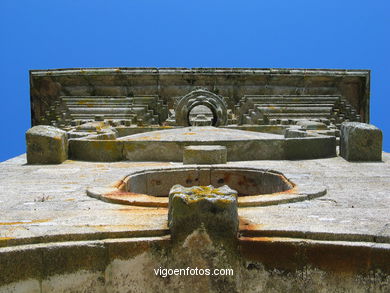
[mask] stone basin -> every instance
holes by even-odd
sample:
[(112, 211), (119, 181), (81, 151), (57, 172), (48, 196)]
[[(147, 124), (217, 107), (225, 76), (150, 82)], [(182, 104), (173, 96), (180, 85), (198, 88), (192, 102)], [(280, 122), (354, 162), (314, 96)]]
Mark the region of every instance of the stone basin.
[(195, 167), (166, 168), (138, 171), (130, 174), (108, 187), (99, 187), (95, 186), (87, 189), (88, 195), (108, 202), (133, 205), (156, 207), (168, 207), (168, 195), (172, 186), (179, 184), (185, 187), (189, 187), (197, 185), (212, 185), (216, 187), (227, 185), (238, 192), (238, 207), (253, 206), (261, 206), (278, 204), (305, 200), (324, 195), (326, 191), (325, 187), (321, 186), (310, 180), (303, 180), (298, 178), (295, 182), (290, 181), (285, 175), (277, 171), (249, 168), (239, 168), (219, 167), (215, 166)]

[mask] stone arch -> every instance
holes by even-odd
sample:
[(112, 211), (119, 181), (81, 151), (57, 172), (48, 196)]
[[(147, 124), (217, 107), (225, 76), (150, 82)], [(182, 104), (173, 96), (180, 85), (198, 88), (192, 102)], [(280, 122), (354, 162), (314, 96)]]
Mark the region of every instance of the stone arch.
[(213, 114), (212, 126), (218, 126), (227, 125), (227, 107), (226, 103), (222, 97), (215, 94), (209, 91), (201, 89), (199, 89), (191, 92), (181, 98), (177, 104), (175, 111), (176, 124), (180, 126), (190, 126), (189, 115), (191, 110), (196, 106), (203, 105), (209, 108)]

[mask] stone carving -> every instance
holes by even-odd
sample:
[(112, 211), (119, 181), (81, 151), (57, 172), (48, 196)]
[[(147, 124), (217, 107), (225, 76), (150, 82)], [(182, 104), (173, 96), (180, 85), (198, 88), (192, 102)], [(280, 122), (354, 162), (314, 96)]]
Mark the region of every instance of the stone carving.
[[(229, 160), (280, 159), (307, 159), (336, 156), (340, 124), (349, 121), (368, 121), (369, 71), (277, 69), (214, 69), (210, 68), (185, 70), (176, 68), (152, 70), (128, 68), (124, 70), (103, 69), (31, 71), (31, 97), (33, 125), (51, 125), (67, 131), (70, 159), (95, 161), (150, 160), (182, 161), (184, 146), (200, 144), (205, 141), (209, 144), (223, 145), (229, 149)], [(234, 133), (234, 142), (226, 140), (225, 133)], [(253, 134), (238, 131), (256, 131), (259, 135), (252, 141)], [(194, 128), (221, 127), (220, 129), (205, 129), (199, 132)], [(181, 131), (183, 126), (191, 128)], [(141, 137), (143, 132), (151, 132)]]
[(211, 111), (213, 113), (212, 126), (221, 126), (227, 124), (227, 105), (223, 98), (209, 91), (201, 89), (199, 89), (191, 92), (180, 99), (175, 109), (176, 120), (176, 124), (180, 126), (190, 126), (189, 115), (190, 111), (195, 107), (201, 105), (208, 107)]
[(294, 124), (303, 119), (308, 120), (315, 120), (334, 124), (338, 126), (344, 121), (360, 121), (361, 117), (350, 103), (344, 98), (340, 96), (322, 95), (277, 95), (273, 96), (269, 95), (245, 95), (235, 107), (235, 111), (238, 118), (238, 124), (263, 124), (267, 125), (280, 124)]

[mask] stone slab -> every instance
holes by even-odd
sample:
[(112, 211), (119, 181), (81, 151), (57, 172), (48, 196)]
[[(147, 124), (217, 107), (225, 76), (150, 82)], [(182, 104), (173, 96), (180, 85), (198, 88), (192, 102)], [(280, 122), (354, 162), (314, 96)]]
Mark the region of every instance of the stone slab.
[(332, 157), (336, 156), (336, 138), (329, 136), (320, 136), (316, 137), (289, 138), (287, 138), (285, 145), (285, 159), (295, 160), (312, 159), (321, 158)]
[(204, 145), (200, 146), (188, 146), (184, 148), (183, 157), (183, 164), (226, 164), (227, 160), (227, 150), (225, 146), (213, 145)]
[(349, 161), (381, 161), (382, 157), (382, 131), (378, 128), (373, 125), (364, 123), (354, 122), (345, 122), (341, 124), (340, 133), (340, 155), (344, 158)]
[[(164, 235), (168, 233), (167, 220), (167, 208), (151, 208), (110, 204), (89, 197), (84, 193), (88, 186), (106, 186), (128, 174), (130, 170), (140, 170), (154, 168), (169, 168), (182, 165), (178, 163), (154, 162), (114, 162), (110, 163), (73, 161), (69, 160), (60, 165), (47, 165), (43, 166), (27, 165), (24, 155), (8, 161), (0, 163), (0, 211), (1, 217), (0, 246), (8, 246), (31, 243), (94, 239), (102, 237), (124, 237)], [(307, 201), (272, 206), (239, 208), (239, 214), (242, 224), (241, 230), (265, 237), (272, 236), (288, 237), (295, 236), (326, 240), (346, 240), (390, 243), (390, 235), (388, 209), (390, 202), (388, 191), (390, 187), (390, 154), (383, 152), (383, 162), (362, 162), (358, 164), (352, 164), (339, 157), (301, 161), (251, 161), (251, 168), (278, 170), (285, 174), (288, 179), (304, 181), (309, 176), (327, 188), (327, 194), (320, 198)], [(228, 166), (247, 167), (249, 162), (230, 162)]]

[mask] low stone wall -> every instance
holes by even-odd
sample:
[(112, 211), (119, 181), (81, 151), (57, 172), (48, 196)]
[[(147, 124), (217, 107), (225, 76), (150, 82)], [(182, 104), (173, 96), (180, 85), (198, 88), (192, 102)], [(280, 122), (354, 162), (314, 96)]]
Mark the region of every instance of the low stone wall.
[(324, 136), (317, 137), (270, 139), (253, 141), (231, 141), (201, 142), (160, 141), (137, 141), (103, 140), (73, 139), (69, 139), (69, 147), (70, 159), (89, 161), (104, 161), (108, 162), (124, 160), (137, 161), (163, 161), (182, 162), (184, 147), (190, 145), (221, 145), (227, 147), (227, 161), (234, 161), (263, 160), (280, 160), (311, 159), (331, 157), (336, 156), (336, 137)]
[[(173, 246), (168, 237), (113, 239), (60, 243), (51, 243), (0, 248), (0, 292), (170, 292), (180, 287), (182, 292), (342, 292), (388, 292), (390, 288), (390, 245), (386, 244), (319, 241), (299, 239), (263, 238), (240, 238), (236, 251), (222, 251), (211, 242), (204, 233), (197, 231), (190, 235), (187, 242), (179, 246)], [(167, 276), (167, 269), (182, 269), (182, 274), (187, 271), (194, 273), (194, 269), (210, 269), (210, 275), (177, 275)], [(214, 269), (232, 270), (233, 275), (214, 275)]]

